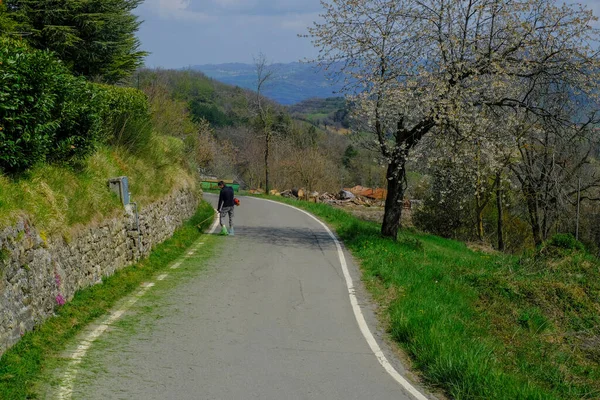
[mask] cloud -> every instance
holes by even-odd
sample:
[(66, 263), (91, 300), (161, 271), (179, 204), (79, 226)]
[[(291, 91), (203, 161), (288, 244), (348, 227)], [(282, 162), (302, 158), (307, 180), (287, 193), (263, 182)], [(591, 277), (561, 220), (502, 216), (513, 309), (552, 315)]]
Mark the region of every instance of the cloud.
[(187, 10), (190, 4), (190, 0), (157, 0), (157, 5), (160, 10), (173, 11), (182, 11)]
[(186, 19), (203, 19), (211, 17), (259, 16), (284, 16), (292, 14), (296, 14), (300, 15), (304, 14), (317, 13), (322, 8), (319, 0), (146, 0), (145, 7), (150, 9), (154, 14), (164, 17)]
[(147, 0), (142, 7), (147, 7), (155, 14), (163, 18), (194, 21), (205, 21), (210, 19), (210, 15), (192, 10), (190, 7), (192, 3), (191, 0)]
[(284, 29), (293, 31), (297, 33), (304, 33), (307, 31), (307, 27), (312, 26), (314, 21), (316, 21), (320, 18), (318, 13), (308, 13), (306, 14), (293, 14), (285, 16), (280, 20), (279, 26)]

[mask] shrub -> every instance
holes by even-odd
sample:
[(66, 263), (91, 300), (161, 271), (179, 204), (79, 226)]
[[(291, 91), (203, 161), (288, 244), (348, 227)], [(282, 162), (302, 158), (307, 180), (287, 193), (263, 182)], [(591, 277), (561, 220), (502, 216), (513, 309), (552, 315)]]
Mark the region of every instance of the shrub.
[(138, 151), (149, 144), (152, 128), (147, 98), (141, 91), (130, 88), (93, 84), (80, 77), (74, 77), (64, 65), (50, 52), (32, 49), (21, 42), (6, 38), (0, 38), (0, 169), (10, 173), (20, 173), (41, 162), (71, 163), (92, 154), (99, 144), (106, 142), (123, 147), (130, 151)]
[(31, 49), (20, 41), (0, 37), (0, 168), (11, 173), (22, 172), (37, 163), (49, 160), (69, 161), (87, 156), (95, 147), (99, 132), (99, 116), (96, 109), (97, 104), (94, 100), (94, 89), (82, 78), (77, 78), (71, 75), (66, 67), (49, 52)]
[(584, 251), (585, 249), (584, 245), (580, 242), (571, 234), (555, 234), (547, 243), (547, 247), (551, 247), (559, 249), (568, 250), (573, 250)]
[(74, 161), (80, 160), (92, 153), (103, 140), (103, 129), (105, 125), (102, 113), (103, 105), (95, 87), (81, 78), (77, 78), (67, 75), (63, 83), (61, 91), (58, 95), (59, 106), (61, 111), (59, 117), (59, 125), (54, 138), (53, 149), (48, 157), (48, 161), (68, 163)]
[(103, 123), (102, 135), (104, 140), (113, 145), (121, 146), (132, 152), (138, 152), (143, 149), (149, 144), (152, 133), (152, 125), (147, 96), (137, 89), (124, 87), (96, 84), (95, 88), (99, 96), (99, 101), (102, 109), (101, 116)]

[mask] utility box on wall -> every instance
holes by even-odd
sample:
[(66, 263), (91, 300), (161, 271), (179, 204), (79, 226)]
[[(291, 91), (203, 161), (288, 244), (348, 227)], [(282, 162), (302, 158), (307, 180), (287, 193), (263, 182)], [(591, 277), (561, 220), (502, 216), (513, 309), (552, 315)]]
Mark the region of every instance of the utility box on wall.
[(109, 179), (108, 184), (110, 190), (117, 194), (121, 201), (124, 206), (130, 204), (129, 190), (128, 185), (128, 179), (125, 175), (121, 177), (113, 178)]

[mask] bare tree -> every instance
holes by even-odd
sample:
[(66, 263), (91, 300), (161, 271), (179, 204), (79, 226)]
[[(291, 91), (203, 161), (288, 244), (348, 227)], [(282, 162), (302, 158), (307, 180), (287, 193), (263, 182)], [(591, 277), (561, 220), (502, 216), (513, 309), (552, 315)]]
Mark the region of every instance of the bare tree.
[(264, 54), (260, 53), (254, 60), (256, 76), (256, 109), (258, 120), (258, 129), (265, 139), (264, 159), (265, 179), (265, 190), (268, 194), (270, 190), (270, 153), (273, 136), (273, 112), (271, 103), (266, 102), (262, 94), (265, 87), (274, 77), (274, 70), (270, 67)]
[[(549, 234), (569, 208), (575, 207), (579, 200), (578, 193), (587, 194), (600, 187), (600, 175), (597, 170), (589, 167), (593, 161), (592, 152), (598, 145), (593, 129), (594, 124), (599, 121), (593, 116), (586, 124), (559, 124), (553, 119), (544, 118), (531, 120), (519, 127), (518, 147), (519, 155), (518, 160), (510, 165), (510, 170), (518, 181), (526, 206), (528, 218), (535, 245), (539, 245), (548, 238)], [(579, 178), (583, 178), (581, 189), (579, 185)]]

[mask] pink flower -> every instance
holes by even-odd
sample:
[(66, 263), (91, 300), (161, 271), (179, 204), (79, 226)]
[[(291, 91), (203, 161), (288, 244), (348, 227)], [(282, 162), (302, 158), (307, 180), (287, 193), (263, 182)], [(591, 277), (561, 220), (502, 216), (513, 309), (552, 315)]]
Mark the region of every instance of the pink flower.
[(56, 301), (59, 306), (65, 305), (66, 301), (62, 295), (60, 294), (59, 293), (56, 297)]

